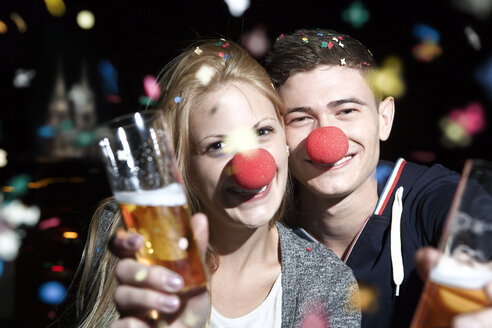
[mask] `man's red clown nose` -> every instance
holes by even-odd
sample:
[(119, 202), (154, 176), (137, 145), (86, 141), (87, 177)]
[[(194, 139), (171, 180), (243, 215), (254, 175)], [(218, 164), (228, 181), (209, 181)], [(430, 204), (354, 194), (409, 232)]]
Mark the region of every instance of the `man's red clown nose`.
[(333, 126), (327, 127), (320, 127), (310, 133), (306, 140), (306, 150), (307, 154), (312, 161), (318, 164), (333, 164), (340, 160), (346, 155), (349, 146), (347, 137), (341, 129)]
[(257, 190), (269, 184), (276, 174), (276, 164), (274, 159), (268, 151), (262, 148), (259, 148), (236, 154), (231, 161), (231, 165), (234, 179), (237, 184), (242, 188), (248, 190)]

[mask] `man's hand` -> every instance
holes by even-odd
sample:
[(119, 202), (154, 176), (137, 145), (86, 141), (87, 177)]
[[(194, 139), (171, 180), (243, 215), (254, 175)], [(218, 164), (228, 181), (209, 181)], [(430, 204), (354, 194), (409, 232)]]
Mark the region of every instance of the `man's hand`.
[[(484, 328), (492, 326), (492, 305), (480, 311), (465, 313), (458, 315), (453, 319), (451, 327), (454, 328)], [(441, 254), (437, 249), (430, 247), (423, 247), (416, 252), (415, 259), (416, 268), (418, 273), (423, 280), (426, 280), (432, 267), (437, 263), (441, 255)], [(492, 303), (492, 281), (486, 285), (485, 290), (491, 305)]]

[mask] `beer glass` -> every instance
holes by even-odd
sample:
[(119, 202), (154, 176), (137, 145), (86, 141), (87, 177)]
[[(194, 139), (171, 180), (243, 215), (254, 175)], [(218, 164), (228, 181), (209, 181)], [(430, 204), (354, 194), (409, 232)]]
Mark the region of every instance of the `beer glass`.
[[(162, 112), (149, 110), (126, 115), (115, 119), (97, 129), (99, 144), (108, 179), (114, 196), (120, 207), (127, 230), (138, 233), (144, 237), (145, 243), (137, 255), (137, 261), (149, 265), (161, 265), (181, 275), (184, 281), (184, 291), (180, 294), (182, 303), (186, 303), (189, 298), (204, 293), (208, 298), (208, 287), (207, 276), (190, 224), (190, 215), (185, 194), (181, 185), (172, 147), (168, 138), (166, 126)], [(154, 320), (160, 318), (156, 311), (152, 311), (150, 315)]]
[(440, 242), (439, 249), (442, 254), (437, 264), (432, 268), (411, 325), (412, 328), (426, 328), (449, 327), (454, 316), (460, 313), (475, 311), (491, 305), (485, 293), (484, 288), (487, 283), (492, 281), (492, 163), (482, 160), (475, 160), (469, 159), (465, 164), (460, 182), (457, 189)]

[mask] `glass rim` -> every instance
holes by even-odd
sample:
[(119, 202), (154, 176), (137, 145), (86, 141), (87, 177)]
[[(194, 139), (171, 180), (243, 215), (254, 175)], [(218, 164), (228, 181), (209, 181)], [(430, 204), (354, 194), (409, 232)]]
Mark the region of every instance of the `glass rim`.
[(139, 113), (142, 117), (144, 122), (146, 122), (155, 116), (163, 112), (159, 109), (148, 109), (150, 110), (145, 110), (124, 114), (115, 118), (109, 120), (103, 123), (97, 127), (97, 130), (103, 129), (107, 129), (114, 130), (118, 128), (127, 128), (136, 125), (134, 118), (135, 114)]

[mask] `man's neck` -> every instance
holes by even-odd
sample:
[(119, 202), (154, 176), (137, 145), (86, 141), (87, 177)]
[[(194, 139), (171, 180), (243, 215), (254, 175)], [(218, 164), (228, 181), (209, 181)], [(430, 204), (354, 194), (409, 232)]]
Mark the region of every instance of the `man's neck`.
[(348, 195), (340, 198), (331, 198), (311, 192), (306, 186), (300, 185), (299, 200), (297, 211), (296, 223), (328, 248), (334, 251), (337, 256), (344, 259), (355, 237), (362, 228), (368, 217), (371, 216), (378, 201), (377, 188), (377, 184), (369, 182)]

